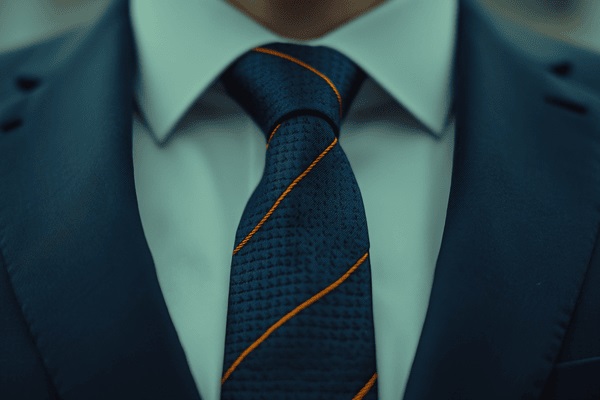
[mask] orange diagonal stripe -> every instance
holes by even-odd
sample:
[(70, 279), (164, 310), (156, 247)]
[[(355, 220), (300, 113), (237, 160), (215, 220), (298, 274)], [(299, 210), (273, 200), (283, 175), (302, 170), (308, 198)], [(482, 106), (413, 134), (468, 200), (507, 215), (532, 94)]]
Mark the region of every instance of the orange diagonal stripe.
[[(222, 378), (221, 384), (223, 384), (246, 357), (262, 343), (276, 330), (300, 312), (310, 306), (323, 297), (335, 289), (351, 276), (356, 270), (368, 257), (368, 251), (349, 269), (339, 278), (334, 282), (292, 310), (270, 327), (255, 341), (246, 349), (241, 354), (233, 363), (225, 373)], [(359, 394), (365, 389), (363, 388)]]
[(234, 255), (241, 250), (252, 237), (262, 226), (273, 213), (278, 206), (281, 202), (292, 190), (314, 167), (332, 148), (336, 145), (338, 141), (337, 136), (330, 145), (310, 164), (306, 170), (296, 178), (294, 180), (278, 198), (273, 205), (265, 215), (246, 237), (237, 245), (233, 252), (233, 256)]
[(376, 381), (377, 377), (377, 373), (375, 373), (369, 380), (361, 390), (354, 396), (352, 400), (362, 400), (374, 385)]
[(282, 58), (301, 66), (309, 70), (314, 73), (320, 77), (331, 87), (335, 94), (337, 98), (339, 105), (339, 110), (340, 118), (342, 115), (342, 99), (340, 94), (338, 90), (332, 81), (325, 75), (313, 67), (306, 63), (298, 59), (284, 53), (274, 50), (266, 48), (258, 47), (253, 50), (262, 53), (268, 54)]
[(268, 149), (270, 142), (277, 131), (281, 125), (281, 123), (274, 128), (269, 137), (267, 141), (266, 148)]

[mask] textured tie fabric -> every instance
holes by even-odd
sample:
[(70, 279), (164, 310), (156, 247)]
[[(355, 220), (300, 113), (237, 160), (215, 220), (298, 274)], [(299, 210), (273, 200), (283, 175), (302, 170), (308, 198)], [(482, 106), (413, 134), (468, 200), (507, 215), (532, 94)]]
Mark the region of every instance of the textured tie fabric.
[(266, 162), (263, 177), (248, 202), (238, 227), (232, 261), (222, 391), (222, 399), (377, 399), (374, 330), (373, 326), (368, 232), (361, 195), (347, 158), (338, 143), (340, 124), (365, 76), (354, 63), (338, 52), (329, 48), (287, 44), (272, 44), (243, 54), (223, 75), (222, 81), (230, 94), (249, 114), (265, 133), (267, 144)]

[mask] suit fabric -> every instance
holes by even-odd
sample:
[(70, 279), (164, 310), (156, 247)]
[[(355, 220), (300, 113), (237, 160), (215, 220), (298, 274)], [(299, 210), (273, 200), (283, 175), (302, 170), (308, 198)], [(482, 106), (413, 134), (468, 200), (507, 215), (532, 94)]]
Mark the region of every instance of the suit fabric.
[[(477, 1), (463, 0), (460, 5), (455, 84), (456, 145), (451, 189), (444, 234), (425, 322), (404, 399), (594, 399), (600, 397), (600, 253), (599, 243), (600, 207), (600, 56), (542, 36), (488, 14)], [(0, 55), (0, 398), (7, 399), (200, 399), (164, 302), (138, 214), (131, 154), (131, 125), (135, 55), (126, 2), (114, 1), (95, 23), (39, 44)]]

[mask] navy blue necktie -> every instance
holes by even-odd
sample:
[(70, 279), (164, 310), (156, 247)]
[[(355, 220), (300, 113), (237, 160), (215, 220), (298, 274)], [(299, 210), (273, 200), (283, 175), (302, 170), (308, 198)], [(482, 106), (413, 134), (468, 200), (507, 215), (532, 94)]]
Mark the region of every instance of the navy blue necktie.
[(239, 225), (232, 259), (222, 394), (222, 399), (377, 399), (374, 330), (373, 326), (368, 234), (364, 209), (359, 189), (349, 163), (338, 142), (340, 124), (365, 76), (361, 69), (342, 54), (329, 48), (287, 44), (273, 44), (244, 53), (223, 75), (222, 81), (230, 94), (260, 126), (267, 139), (267, 155), (263, 177), (248, 202)]

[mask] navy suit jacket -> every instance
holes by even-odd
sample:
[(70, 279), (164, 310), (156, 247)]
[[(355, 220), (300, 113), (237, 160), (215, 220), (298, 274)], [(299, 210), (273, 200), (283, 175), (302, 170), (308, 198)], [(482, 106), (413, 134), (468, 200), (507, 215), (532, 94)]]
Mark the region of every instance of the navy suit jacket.
[[(600, 56), (537, 34), (487, 14), (477, 1), (463, 0), (460, 4), (455, 83), (456, 147), (447, 218), (426, 320), (406, 390), (405, 400), (476, 399), (600, 399)], [(42, 43), (0, 55), (0, 399), (163, 399), (196, 400), (200, 398), (163, 299), (140, 221), (133, 179), (131, 140), (135, 55), (126, 1), (116, 1), (92, 24)]]

